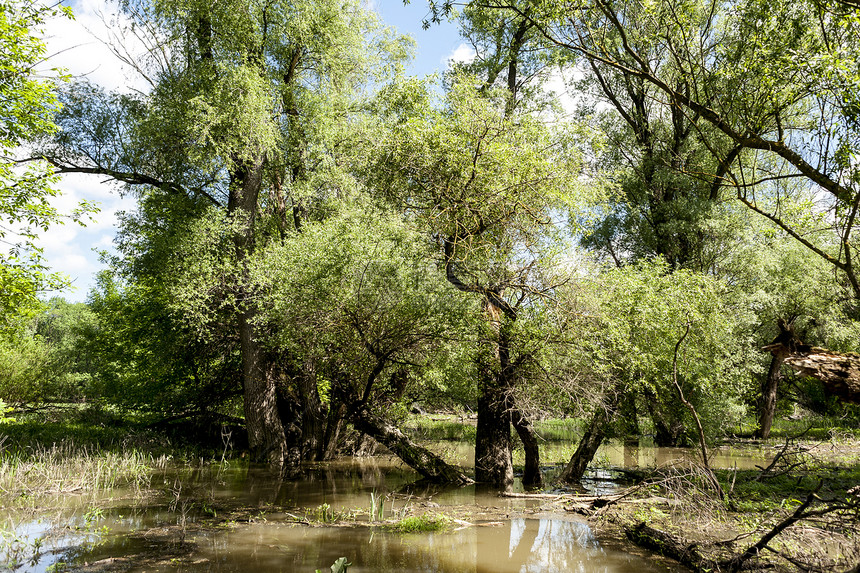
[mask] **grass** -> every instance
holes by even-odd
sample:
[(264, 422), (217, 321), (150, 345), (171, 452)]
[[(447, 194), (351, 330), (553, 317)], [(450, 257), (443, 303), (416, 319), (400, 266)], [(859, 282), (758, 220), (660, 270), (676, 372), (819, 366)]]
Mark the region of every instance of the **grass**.
[(474, 443), (476, 434), (476, 425), (464, 418), (453, 415), (410, 415), (405, 422), (404, 426), (413, 438), (421, 440), (446, 441), (462, 441)]
[(6, 507), (34, 507), (48, 503), (48, 497), (72, 493), (96, 493), (129, 486), (138, 493), (147, 488), (153, 471), (178, 463), (206, 458), (220, 459), (222, 452), (210, 452), (190, 444), (178, 443), (163, 433), (149, 430), (132, 420), (119, 418), (116, 414), (97, 409), (87, 410), (73, 408), (28, 414), (16, 414), (15, 421), (0, 422), (0, 502)]
[[(417, 439), (441, 441), (465, 441), (471, 443), (475, 443), (476, 428), (475, 421), (461, 416), (446, 414), (424, 414), (420, 415), (410, 415), (403, 426)], [(578, 439), (582, 432), (581, 427), (581, 420), (570, 418), (565, 419), (550, 419), (535, 421), (534, 426), (535, 430), (543, 441), (568, 441)], [(516, 433), (512, 431), (512, 436), (516, 439)]]
[(402, 533), (411, 533), (434, 532), (440, 531), (448, 528), (452, 522), (446, 515), (438, 513), (426, 513), (421, 515), (414, 515), (405, 517), (387, 526), (393, 530)]
[(133, 449), (125, 452), (99, 451), (77, 447), (69, 442), (48, 447), (39, 447), (27, 450), (0, 451), (0, 496), (6, 506), (30, 504), (46, 496), (82, 492), (101, 492), (129, 485), (137, 490), (149, 486), (149, 477), (153, 468), (165, 466), (166, 458), (153, 458)]
[[(802, 439), (822, 441), (841, 440), (860, 440), (860, 422), (855, 419), (806, 413), (802, 418), (792, 419), (786, 416), (776, 416), (771, 429), (770, 440), (781, 440), (802, 435)], [(757, 428), (757, 419), (749, 417), (742, 421), (736, 433), (741, 436), (752, 436)]]

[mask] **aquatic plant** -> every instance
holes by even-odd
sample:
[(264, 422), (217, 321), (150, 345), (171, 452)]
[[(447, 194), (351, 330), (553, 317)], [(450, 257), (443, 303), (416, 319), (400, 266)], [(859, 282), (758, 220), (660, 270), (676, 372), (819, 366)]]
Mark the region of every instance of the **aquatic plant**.
[(446, 515), (437, 513), (424, 513), (426, 514), (408, 516), (390, 525), (390, 528), (401, 533), (408, 533), (431, 532), (439, 531), (447, 528), (451, 521)]
[(0, 451), (0, 495), (7, 504), (19, 505), (36, 497), (77, 492), (99, 492), (130, 485), (138, 491), (149, 486), (151, 470), (157, 461), (136, 450), (122, 452), (100, 451), (76, 447), (71, 442), (26, 450)]
[[(338, 559), (331, 565), (330, 570), (331, 573), (347, 573), (348, 569), (352, 564), (347, 562), (347, 557), (342, 557)], [(315, 573), (323, 573), (321, 569), (317, 569)]]

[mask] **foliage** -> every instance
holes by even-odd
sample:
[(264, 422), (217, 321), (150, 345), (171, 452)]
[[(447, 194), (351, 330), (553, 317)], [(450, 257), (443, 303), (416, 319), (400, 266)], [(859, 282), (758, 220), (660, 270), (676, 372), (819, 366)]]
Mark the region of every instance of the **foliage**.
[[(0, 147), (0, 238), (5, 248), (0, 251), (0, 334), (5, 335), (17, 328), (19, 319), (34, 314), (40, 307), (38, 294), (68, 286), (68, 279), (58, 274), (49, 273), (36, 242), (37, 236), (51, 226), (62, 222), (64, 215), (49, 203), (59, 192), (51, 187), (57, 181), (48, 167), (40, 163), (21, 166), (16, 158), (20, 147), (32, 140), (54, 132), (55, 126), (52, 119), (58, 105), (55, 90), (58, 70), (53, 70), (51, 78), (41, 79), (34, 69), (40, 64), (45, 53), (45, 46), (39, 32), (47, 18), (61, 14), (68, 17), (72, 14), (67, 7), (49, 7), (30, 0), (14, 0), (0, 5)], [(70, 215), (72, 219), (79, 221), (86, 212), (94, 210), (92, 205), (83, 204)]]
[(31, 402), (39, 402), (50, 396), (49, 388), (52, 375), (49, 346), (43, 341), (26, 331), (20, 331), (13, 336), (0, 338), (0, 398), (11, 404), (21, 404)]
[(397, 216), (373, 212), (372, 208), (347, 210), (321, 223), (306, 226), (302, 232), (261, 253), (251, 270), (254, 291), (259, 293), (260, 321), (273, 326), (271, 344), (292, 356), (299, 356), (316, 364), (317, 373), (336, 384), (332, 391), (367, 398), (372, 388), (391, 399), (402, 394), (404, 381), (396, 373), (406, 370), (418, 375), (444, 339), (453, 336), (462, 315), (468, 313), (461, 297), (446, 289), (432, 262), (428, 262), (428, 247), (417, 234), (405, 227)]
[[(607, 2), (600, 0), (582, 2), (573, 17), (563, 4), (539, 0), (531, 3), (538, 26), (564, 52), (589, 64), (605, 66), (661, 94), (653, 99), (662, 100), (707, 127), (696, 127), (697, 136), (713, 157), (715, 166), (708, 170), (687, 169), (684, 156), (677, 156), (677, 170), (732, 190), (742, 204), (769, 219), (837, 270), (845, 287), (855, 299), (860, 295), (860, 283), (855, 272), (853, 234), (858, 207), (857, 164), (848, 159), (860, 145), (855, 103), (858, 78), (853, 53), (860, 21), (855, 6), (838, 2), (807, 2), (743, 0), (720, 4), (708, 2)], [(782, 209), (780, 201), (795, 183), (810, 191), (823, 193), (822, 207), (829, 210), (835, 239), (822, 244), (804, 236)]]
[(91, 293), (90, 306), (98, 322), (97, 328), (90, 332), (86, 340), (95, 356), (98, 366), (92, 389), (93, 396), (124, 408), (159, 414), (163, 416), (198, 414), (216, 411), (236, 396), (239, 390), (236, 378), (238, 366), (235, 354), (235, 339), (227, 336), (206, 343), (195, 338), (169, 310), (169, 293), (158, 282), (146, 279), (124, 285), (117, 281), (107, 272), (99, 277), (99, 287)]
[(748, 329), (750, 316), (741, 309), (732, 306), (726, 295), (726, 285), (709, 276), (681, 269), (670, 273), (665, 262), (655, 261), (609, 270), (582, 281), (565, 294), (566, 305), (591, 304), (591, 315), (580, 317), (580, 339), (575, 347), (588, 354), (592, 374), (607, 388), (620, 382), (624, 392), (640, 393), (650, 405), (652, 418), (661, 416), (660, 409), (669, 410), (664, 416), (674, 417), (683, 416), (672, 381), (673, 360), (675, 346), (689, 323), (690, 333), (681, 348), (678, 361), (679, 379), (685, 394), (703, 417), (712, 438), (738, 420), (744, 411), (741, 400), (748, 384), (749, 346), (742, 334)]

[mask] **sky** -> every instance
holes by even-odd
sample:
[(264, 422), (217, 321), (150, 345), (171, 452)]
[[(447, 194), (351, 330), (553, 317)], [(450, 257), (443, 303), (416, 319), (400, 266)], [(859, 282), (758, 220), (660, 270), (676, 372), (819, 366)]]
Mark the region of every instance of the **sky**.
[[(120, 196), (120, 186), (106, 181), (104, 177), (74, 174), (65, 176), (58, 186), (62, 193), (53, 203), (63, 212), (69, 212), (82, 200), (96, 201), (101, 209), (84, 228), (71, 222), (51, 228), (38, 242), (51, 269), (68, 275), (72, 280), (73, 288), (58, 294), (71, 301), (85, 301), (93, 285), (96, 273), (105, 267), (99, 261), (98, 251), (111, 251), (120, 211), (133, 211), (135, 204), (131, 198)], [(147, 85), (128, 69), (112, 54), (103, 41), (110, 33), (110, 21), (114, 12), (104, 0), (77, 0), (69, 3), (75, 15), (74, 20), (56, 19), (46, 23), (45, 37), (50, 57), (44, 67), (63, 67), (74, 76), (85, 76), (91, 81), (112, 90), (127, 91), (137, 89), (145, 92)], [(435, 24), (425, 31), (421, 24), (429, 13), (425, 0), (416, 0), (405, 6), (401, 0), (370, 0), (370, 5), (387, 25), (395, 27), (400, 33), (412, 36), (416, 42), (416, 55), (407, 73), (422, 76), (444, 70), (450, 58), (463, 59), (471, 50), (460, 38), (455, 24)]]

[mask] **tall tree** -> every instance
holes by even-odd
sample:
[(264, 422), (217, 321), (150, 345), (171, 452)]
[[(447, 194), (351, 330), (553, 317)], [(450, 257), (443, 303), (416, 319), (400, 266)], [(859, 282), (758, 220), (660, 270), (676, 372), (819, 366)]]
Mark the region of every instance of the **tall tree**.
[[(245, 415), (253, 458), (288, 474), (295, 471), (302, 456), (300, 436), (291, 431), (297, 421), (283, 418), (301, 412), (301, 404), (279, 408), (279, 360), (262, 346), (267, 332), (257, 320), (259, 314), (246, 268), (257, 250), (288, 228), (299, 228), (315, 207), (343, 190), (343, 182), (331, 176), (336, 167), (331, 155), (335, 129), (342, 124), (358, 86), (372, 78), (372, 68), (390, 55), (392, 64), (404, 51), (403, 43), (380, 32), (374, 17), (356, 2), (271, 2), (240, 0), (214, 4), (197, 0), (156, 0), (124, 3), (122, 8), (133, 23), (130, 33), (150, 29), (159, 48), (137, 66), (152, 82), (152, 92), (138, 97), (106, 95), (84, 84), (69, 92), (62, 120), (64, 133), (42, 152), (59, 172), (102, 173), (135, 187), (140, 197), (155, 196), (209, 203), (229, 219), (229, 240), (224, 243), (221, 255), (229, 264), (228, 290), (222, 290), (230, 307), (240, 351)], [(375, 49), (367, 49), (368, 36), (377, 38)]]
[[(529, 16), (547, 39), (565, 52), (651, 86), (657, 96), (689, 119), (709, 125), (709, 130), (699, 129), (699, 137), (714, 159), (714, 169), (692, 175), (705, 178), (713, 187), (728, 186), (745, 206), (766, 217), (837, 270), (855, 301), (860, 298), (860, 280), (856, 272), (854, 233), (860, 194), (857, 162), (850, 159), (860, 146), (857, 99), (860, 77), (856, 69), (856, 39), (860, 30), (860, 16), (854, 4), (828, 0), (763, 2), (758, 0), (724, 2), (663, 0), (649, 3), (596, 0), (567, 3), (531, 1)], [(782, 199), (789, 190), (783, 183), (797, 179), (811, 191), (820, 190), (825, 208), (830, 209), (836, 240), (827, 244), (815, 243), (794, 228), (782, 209)], [(498, 9), (509, 10), (510, 6), (498, 4)]]
[(479, 382), (476, 480), (507, 488), (513, 480), (510, 437), (512, 394), (520, 365), (529, 358), (514, 345), (514, 328), (519, 311), (546, 286), (536, 282), (532, 270), (545, 252), (554, 232), (553, 213), (570, 190), (569, 181), (575, 170), (575, 155), (562, 133), (548, 129), (536, 114), (509, 111), (510, 93), (505, 90), (487, 90), (482, 82), (471, 77), (456, 77), (442, 109), (430, 109), (416, 117), (393, 126), (381, 149), (378, 162), (389, 196), (416, 219), (437, 244), (441, 269), (452, 288), (478, 296), (483, 307), (479, 338), (482, 342), (478, 358), (482, 371)]

